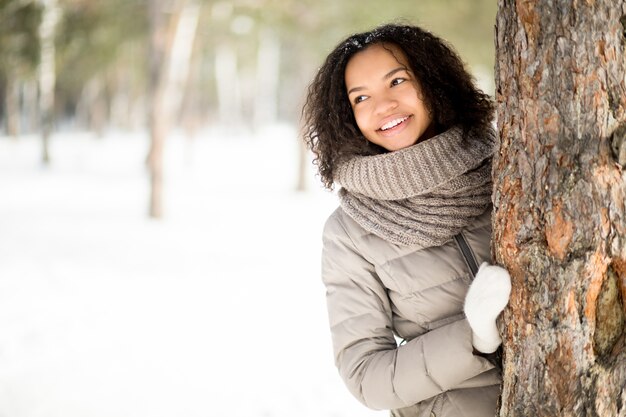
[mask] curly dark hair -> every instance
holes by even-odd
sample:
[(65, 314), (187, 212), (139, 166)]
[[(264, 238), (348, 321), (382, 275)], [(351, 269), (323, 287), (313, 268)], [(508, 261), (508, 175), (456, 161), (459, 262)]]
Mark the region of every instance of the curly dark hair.
[(453, 126), (460, 125), (465, 133), (486, 129), (493, 119), (494, 107), (492, 99), (476, 87), (471, 76), (465, 68), (459, 56), (444, 40), (416, 26), (410, 25), (387, 24), (370, 31), (352, 35), (337, 45), (328, 56), (310, 85), (302, 112), (303, 122), (303, 136), (307, 145), (314, 153), (314, 162), (317, 166), (324, 186), (329, 189), (333, 188), (333, 174), (338, 163), (357, 155), (372, 155), (388, 152), (383, 148), (368, 141), (359, 130), (347, 95), (344, 77), (346, 65), (353, 55), (374, 44), (394, 44), (403, 50), (407, 57), (410, 68), (420, 85), (426, 107), (431, 112), (437, 133), (441, 133)]

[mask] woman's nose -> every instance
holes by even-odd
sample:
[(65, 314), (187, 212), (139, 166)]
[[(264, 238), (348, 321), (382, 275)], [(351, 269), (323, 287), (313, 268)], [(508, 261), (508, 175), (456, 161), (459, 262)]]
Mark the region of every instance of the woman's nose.
[(387, 114), (398, 106), (398, 102), (395, 98), (388, 96), (384, 96), (386, 97), (382, 97), (377, 101), (375, 111), (379, 115), (383, 115)]

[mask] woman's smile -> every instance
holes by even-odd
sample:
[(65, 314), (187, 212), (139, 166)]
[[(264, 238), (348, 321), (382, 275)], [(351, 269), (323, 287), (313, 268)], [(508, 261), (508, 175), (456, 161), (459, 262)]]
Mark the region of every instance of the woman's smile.
[(407, 115), (407, 116), (398, 117), (394, 117), (392, 120), (385, 123), (378, 129), (382, 135), (387, 136), (392, 136), (402, 131), (407, 125), (410, 121), (411, 116)]

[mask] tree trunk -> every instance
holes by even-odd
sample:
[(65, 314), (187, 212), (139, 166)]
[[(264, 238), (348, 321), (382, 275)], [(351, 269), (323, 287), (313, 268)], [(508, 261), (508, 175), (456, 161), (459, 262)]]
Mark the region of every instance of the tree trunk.
[(307, 191), (307, 184), (308, 172), (310, 167), (310, 163), (309, 152), (303, 140), (298, 140), (298, 159), (297, 174), (296, 191), (301, 192)]
[(59, 10), (56, 0), (41, 0), (43, 8), (42, 20), (39, 29), (40, 47), (41, 51), (40, 55), (39, 72), (39, 110), (41, 119), (42, 141), (42, 160), (44, 164), (50, 163), (49, 140), (52, 130), (54, 103), (54, 91), (56, 79), (55, 52), (55, 34), (56, 26), (59, 16)]
[(38, 81), (35, 79), (29, 78), (22, 80), (23, 85), (22, 94), (22, 108), (21, 112), (23, 117), (22, 131), (29, 133), (39, 130), (41, 119), (39, 115), (38, 96)]
[(107, 124), (107, 106), (106, 99), (104, 95), (104, 82), (101, 75), (97, 75), (86, 82), (82, 90), (77, 107), (77, 113), (76, 117), (80, 125), (86, 128), (90, 131), (95, 132), (98, 137), (103, 137), (105, 128)]
[(217, 46), (215, 53), (215, 78), (218, 101), (219, 120), (221, 125), (232, 127), (240, 125), (242, 121), (242, 102), (236, 49), (229, 41), (224, 41)]
[(626, 134), (626, 50), (626, 0), (557, 0), (550, 2), (500, 0), (496, 28), (496, 89), (498, 128), (501, 147), (494, 163), (495, 196), (494, 249), (496, 260), (510, 271), (513, 288), (509, 305), (504, 314), (504, 383), (500, 416), (626, 416), (626, 348), (624, 327), (626, 312), (626, 175), (623, 170)]
[(264, 28), (259, 35), (259, 43), (257, 59), (256, 80), (256, 92), (254, 105), (253, 122), (255, 129), (259, 129), (265, 126), (276, 124), (277, 119), (278, 97), (278, 91), (280, 75), (280, 43), (278, 38), (270, 28)]
[(19, 112), (20, 105), (19, 82), (16, 76), (11, 72), (9, 72), (6, 77), (6, 100), (5, 102), (6, 116), (7, 134), (11, 137), (16, 138), (21, 134), (20, 123), (20, 110)]
[(183, 100), (183, 93), (189, 77), (192, 58), (193, 46), (196, 37), (200, 11), (200, 6), (193, 0), (186, 0), (185, 4), (180, 10), (175, 32), (168, 60), (166, 63), (165, 96), (166, 112), (169, 116), (170, 124), (177, 123)]
[(166, 137), (173, 119), (173, 115), (180, 108), (181, 98), (180, 90), (184, 84), (188, 75), (192, 47), (195, 37), (199, 13), (199, 7), (193, 0), (179, 0), (175, 1), (172, 15), (166, 20), (163, 9), (164, 1), (152, 0), (150, 4), (151, 39), (150, 78), (151, 96), (150, 123), (151, 145), (148, 157), (151, 181), (151, 190), (149, 216), (155, 218), (163, 217), (163, 151)]
[(150, 136), (150, 147), (147, 158), (150, 180), (149, 216), (153, 218), (162, 218), (163, 210), (162, 204), (163, 152), (165, 137), (164, 103), (165, 77), (164, 72), (167, 52), (171, 43), (171, 30), (168, 30), (168, 23), (164, 11), (164, 1), (158, 0), (150, 0), (149, 5), (150, 38), (149, 61), (149, 115), (148, 119)]
[[(315, 75), (311, 73), (311, 69), (316, 67), (315, 60), (312, 56), (310, 51), (303, 48), (297, 52), (297, 61), (300, 63), (298, 72), (299, 76), (294, 81), (295, 86), (294, 90), (302, 92), (297, 102), (289, 107), (298, 109), (302, 109), (309, 81)], [(312, 166), (312, 155), (308, 150), (303, 140), (298, 137), (298, 161), (296, 191), (308, 191), (308, 177), (310, 174)]]

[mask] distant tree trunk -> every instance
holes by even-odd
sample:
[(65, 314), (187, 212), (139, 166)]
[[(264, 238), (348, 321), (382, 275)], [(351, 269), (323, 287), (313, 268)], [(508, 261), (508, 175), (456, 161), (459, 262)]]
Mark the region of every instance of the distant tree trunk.
[(280, 45), (279, 40), (272, 30), (266, 28), (260, 31), (259, 40), (259, 45), (257, 59), (256, 90), (253, 119), (255, 128), (259, 128), (265, 126), (270, 125), (275, 123), (277, 118), (278, 98), (278, 90), (280, 74)]
[(38, 96), (38, 84), (37, 80), (28, 78), (28, 79), (23, 80), (22, 97), (22, 110), (21, 110), (23, 121), (22, 130), (26, 132), (32, 132), (38, 130), (41, 122), (39, 115)]
[(510, 271), (513, 287), (509, 306), (504, 313), (504, 383), (500, 416), (590, 416), (603, 417), (626, 416), (626, 345), (624, 327), (626, 312), (626, 187), (625, 160), (618, 155), (626, 139), (626, 50), (626, 0), (551, 1), (545, 2), (500, 0), (496, 28), (496, 89), (498, 126), (501, 148), (494, 164), (495, 195), (494, 250), (497, 261)]
[(6, 112), (7, 134), (16, 139), (20, 134), (21, 131), (20, 126), (20, 116), (19, 83), (14, 74), (10, 72), (6, 76), (6, 97), (5, 104)]
[[(300, 64), (298, 72), (300, 76), (295, 80), (297, 87), (296, 91), (300, 91), (302, 95), (299, 101), (295, 107), (301, 110), (304, 99), (304, 94), (307, 90), (306, 86), (313, 75), (310, 70), (315, 67), (315, 60), (313, 59), (309, 50), (302, 49), (298, 53), (298, 60)], [(303, 140), (298, 139), (298, 153), (297, 157), (298, 163), (296, 183), (296, 191), (306, 191), (308, 188), (308, 180), (311, 170), (311, 154), (307, 149)]]
[(242, 105), (240, 84), (239, 80), (237, 56), (235, 49), (228, 41), (224, 41), (217, 46), (215, 53), (215, 78), (218, 101), (219, 120), (221, 124), (229, 126), (236, 126), (242, 121)]
[(307, 190), (307, 184), (308, 172), (310, 167), (309, 160), (310, 162), (309, 154), (308, 150), (303, 140), (298, 140), (298, 159), (296, 191), (302, 192)]
[(165, 94), (166, 111), (170, 116), (171, 122), (178, 122), (183, 101), (185, 88), (189, 78), (194, 43), (198, 26), (200, 11), (200, 7), (194, 0), (187, 0), (182, 8), (177, 24), (170, 55), (167, 65), (167, 74)]
[(120, 60), (116, 65), (113, 71), (114, 86), (110, 102), (110, 106), (108, 111), (110, 115), (110, 123), (114, 126), (126, 129), (130, 129), (131, 125), (130, 121), (132, 109), (131, 106), (131, 93), (132, 89), (126, 67), (127, 63), (124, 63)]
[(191, 142), (196, 136), (197, 132), (203, 121), (203, 112), (204, 107), (201, 102), (204, 95), (202, 89), (197, 87), (203, 83), (199, 74), (204, 73), (204, 69), (201, 64), (203, 55), (201, 52), (201, 48), (198, 44), (191, 53), (191, 58), (188, 77), (184, 90), (180, 108), (180, 125), (185, 134), (185, 137)]
[(55, 56), (55, 34), (56, 26), (59, 16), (59, 11), (56, 0), (40, 0), (43, 7), (43, 11), (42, 20), (39, 29), (39, 33), (41, 53), (39, 67), (39, 110), (41, 119), (42, 141), (42, 160), (44, 164), (50, 163), (49, 140), (52, 129), (54, 105), (54, 91), (56, 79)]
[(77, 117), (82, 124), (89, 130), (96, 133), (98, 137), (104, 136), (104, 130), (107, 123), (107, 104), (104, 92), (104, 82), (101, 74), (93, 77), (83, 87), (78, 104)]
[(164, 8), (164, 0), (150, 0), (149, 5), (150, 30), (149, 71), (150, 75), (149, 80), (150, 97), (149, 102), (149, 117), (150, 147), (147, 160), (150, 177), (150, 189), (149, 216), (155, 218), (161, 218), (163, 213), (162, 199), (163, 165), (163, 150), (166, 133), (164, 115), (165, 63), (167, 61), (168, 51), (171, 45), (171, 36), (173, 32), (169, 30)]
[(150, 4), (151, 37), (150, 60), (150, 75), (151, 105), (149, 121), (150, 125), (151, 143), (148, 159), (151, 181), (151, 192), (149, 213), (150, 217), (159, 218), (163, 216), (163, 151), (166, 137), (175, 112), (180, 108), (181, 96), (180, 92), (188, 74), (189, 62), (199, 14), (199, 6), (193, 1), (180, 0), (175, 2), (172, 15), (167, 20), (164, 11), (164, 1), (152, 0)]
[(129, 71), (129, 66), (140, 68), (142, 63), (142, 52), (145, 47), (136, 41), (130, 41), (125, 46), (111, 73), (113, 87), (111, 93), (108, 112), (111, 125), (120, 128), (131, 130), (143, 125), (146, 118), (147, 112), (144, 108), (145, 96), (138, 94), (137, 84), (140, 84), (137, 71)]

